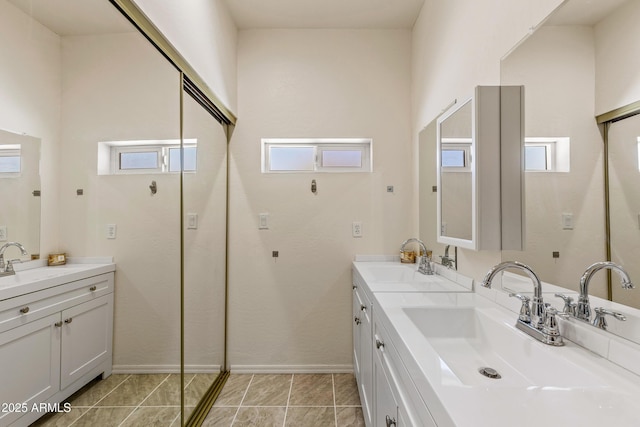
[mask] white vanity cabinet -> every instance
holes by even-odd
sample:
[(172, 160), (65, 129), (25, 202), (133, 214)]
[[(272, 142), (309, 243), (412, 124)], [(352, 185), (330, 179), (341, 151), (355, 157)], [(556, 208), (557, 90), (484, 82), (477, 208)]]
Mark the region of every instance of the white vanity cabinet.
[(112, 368), (112, 341), (114, 273), (110, 272), (62, 284), (0, 301), (0, 403), (5, 405), (0, 413), (0, 426), (17, 425), (27, 425), (47, 412), (38, 406), (44, 403), (51, 404), (61, 402), (99, 374), (109, 376)]
[(354, 274), (353, 287), (353, 335), (354, 351), (353, 358), (355, 375), (358, 386), (363, 414), (367, 426), (371, 426), (373, 396), (373, 369), (372, 350), (373, 346), (372, 333), (372, 321), (373, 307), (365, 288), (357, 283), (355, 275)]

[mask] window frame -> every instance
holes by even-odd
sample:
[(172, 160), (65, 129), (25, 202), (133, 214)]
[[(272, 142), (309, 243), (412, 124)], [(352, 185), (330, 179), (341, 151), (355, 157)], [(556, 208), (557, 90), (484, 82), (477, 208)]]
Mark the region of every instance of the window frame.
[[(555, 173), (570, 172), (570, 137), (525, 137), (523, 158), (524, 167), (524, 171), (528, 173)], [(527, 147), (545, 147), (546, 165), (546, 169), (542, 170), (538, 169), (527, 169), (526, 150)]]
[(472, 164), (472, 142), (471, 138), (441, 138), (441, 152), (446, 151), (464, 151), (464, 166), (460, 167), (454, 166), (443, 166), (441, 154), (438, 160), (440, 163), (440, 169), (442, 173), (462, 172), (466, 172), (470, 173), (472, 170), (471, 166)]
[[(373, 142), (371, 138), (261, 138), (261, 172), (266, 174), (317, 173), (369, 173), (373, 171)], [(312, 169), (306, 169), (283, 170), (279, 169), (275, 170), (271, 168), (271, 148), (280, 148), (278, 147), (295, 148), (312, 148), (313, 152)], [(361, 163), (359, 167), (351, 166), (326, 166), (322, 164), (323, 153), (330, 151), (359, 151), (361, 154)]]
[(23, 168), (22, 156), (21, 151), (21, 144), (7, 144), (3, 145), (0, 145), (0, 157), (4, 157), (19, 158), (19, 171), (0, 171), (0, 177), (5, 178), (10, 178), (22, 176), (21, 175)]
[[(99, 146), (106, 147), (108, 152), (108, 171), (100, 167), (106, 160), (100, 156), (101, 149), (98, 150), (98, 175), (129, 175), (152, 174), (167, 174), (180, 173), (182, 170), (170, 171), (170, 150), (184, 148), (197, 148), (197, 139), (185, 139), (181, 146), (180, 140), (172, 140), (127, 141), (118, 141), (98, 142)], [(147, 152), (156, 153), (157, 157), (157, 167), (153, 168), (138, 168), (122, 169), (120, 166), (121, 154), (126, 153), (134, 153), (136, 152)], [(193, 170), (183, 170), (187, 173), (197, 173), (197, 150), (196, 152), (196, 168)]]

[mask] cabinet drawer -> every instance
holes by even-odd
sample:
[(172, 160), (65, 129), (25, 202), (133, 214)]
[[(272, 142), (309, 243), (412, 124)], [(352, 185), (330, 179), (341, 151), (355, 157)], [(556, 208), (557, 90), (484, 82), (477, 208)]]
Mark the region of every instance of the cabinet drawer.
[(113, 272), (101, 275), (92, 277), (68, 283), (6, 300), (0, 302), (0, 332), (3, 332), (81, 303), (92, 300), (113, 292), (114, 282)]

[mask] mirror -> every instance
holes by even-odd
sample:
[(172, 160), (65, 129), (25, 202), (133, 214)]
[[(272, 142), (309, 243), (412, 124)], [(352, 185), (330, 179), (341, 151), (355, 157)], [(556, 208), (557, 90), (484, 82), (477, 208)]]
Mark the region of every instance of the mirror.
[[(525, 134), (527, 158), (526, 170), (526, 243), (524, 251), (502, 251), (502, 260), (518, 260), (530, 265), (543, 281), (566, 288), (568, 293), (577, 293), (580, 278), (586, 268), (594, 262), (606, 260), (604, 151), (603, 136), (594, 118), (597, 112), (605, 112), (640, 99), (639, 91), (634, 89), (638, 66), (617, 61), (614, 52), (632, 62), (637, 58), (638, 35), (634, 25), (640, 17), (639, 0), (615, 0), (604, 2), (570, 0), (553, 13), (542, 26), (510, 52), (501, 62), (501, 84), (522, 84), (526, 87)], [(634, 228), (623, 231), (627, 237), (638, 229), (638, 214), (627, 200), (623, 209), (611, 199), (612, 232), (620, 221), (612, 212), (623, 212), (627, 223), (635, 217)], [(607, 275), (603, 272), (594, 276), (589, 291), (596, 297), (607, 298)], [(617, 292), (616, 303), (638, 307), (638, 299), (629, 295), (640, 291)], [(635, 261), (626, 256), (618, 261), (631, 270)], [(623, 307), (628, 318), (640, 317), (637, 311)], [(640, 342), (640, 335), (620, 332), (622, 336)], [(630, 160), (637, 159), (637, 150), (625, 154)], [(637, 174), (621, 179), (637, 182)], [(639, 277), (630, 271), (632, 280), (638, 283)], [(620, 287), (614, 273), (613, 288)], [(622, 188), (612, 181), (609, 189)], [(611, 74), (611, 69), (617, 69), (618, 75)], [(613, 132), (618, 123), (611, 126)]]
[(438, 180), (437, 215), (437, 242), (474, 250), (521, 249), (523, 240), (523, 173), (522, 169), (523, 127), (523, 86), (476, 86), (473, 98), (453, 107), (437, 119), (437, 176)]
[(437, 179), (439, 208), (437, 212), (438, 216), (438, 242), (464, 246), (473, 240), (473, 216), (475, 212), (473, 191), (475, 186), (473, 180), (471, 155), (473, 148), (473, 115), (472, 100), (470, 99), (462, 104), (453, 108), (438, 119), (437, 124)]
[[(40, 139), (30, 136), (17, 134), (0, 129), (0, 194), (4, 195), (6, 200), (10, 199), (11, 203), (0, 203), (0, 245), (10, 241), (19, 242), (26, 248), (33, 260), (39, 258), (41, 209), (40, 204)], [(9, 258), (18, 258), (19, 250), (15, 253), (6, 253)]]
[[(62, 250), (72, 257), (114, 257), (116, 268), (113, 340), (113, 375), (70, 399), (71, 405), (86, 408), (73, 414), (77, 418), (49, 421), (72, 424), (111, 423), (183, 425), (221, 370), (226, 370), (224, 355), (226, 253), (226, 136), (223, 126), (190, 97), (181, 95), (183, 83), (181, 73), (109, 0), (0, 0), (0, 23), (4, 29), (0, 44), (3, 59), (0, 69), (0, 127), (39, 135), (40, 139), (0, 132), (0, 166), (20, 144), (21, 177), (30, 180), (20, 184), (16, 176), (0, 177), (4, 198), (0, 206), (0, 226), (6, 226), (8, 237), (24, 244), (31, 253)], [(200, 172), (182, 172), (180, 157), (177, 169), (171, 165), (176, 152), (181, 152), (182, 138), (198, 140)], [(150, 152), (156, 168), (143, 171), (123, 164), (123, 159)], [(198, 213), (197, 229), (191, 229), (187, 218), (181, 231), (182, 201), (186, 213)], [(39, 165), (42, 173), (42, 197), (34, 198), (30, 192), (40, 188)], [(117, 225), (115, 238), (106, 235), (107, 224)], [(107, 156), (106, 174), (100, 159)], [(28, 188), (27, 198), (16, 186)], [(19, 213), (24, 225), (13, 218)], [(43, 244), (39, 244), (41, 224)]]

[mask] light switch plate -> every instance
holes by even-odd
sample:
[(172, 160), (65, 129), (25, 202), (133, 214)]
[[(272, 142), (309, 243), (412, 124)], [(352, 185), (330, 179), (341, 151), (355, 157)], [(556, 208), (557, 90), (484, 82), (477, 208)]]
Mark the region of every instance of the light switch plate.
[(187, 213), (187, 229), (197, 229), (198, 227), (198, 214), (194, 213)]
[(574, 227), (573, 218), (573, 214), (571, 213), (563, 213), (562, 216), (562, 228), (566, 230), (572, 230)]
[(0, 241), (6, 241), (8, 240), (7, 231), (7, 226), (3, 225), (4, 226), (0, 226)]
[(259, 216), (259, 229), (267, 229), (270, 227), (268, 226), (269, 214), (267, 213), (260, 213)]

